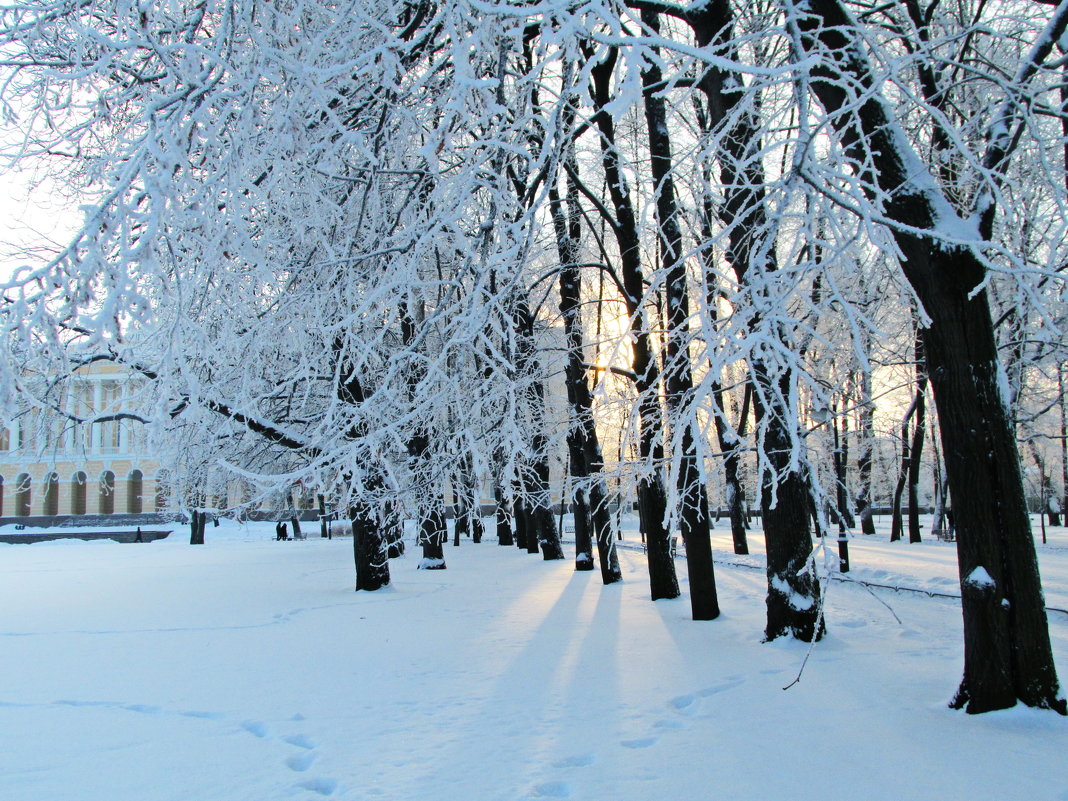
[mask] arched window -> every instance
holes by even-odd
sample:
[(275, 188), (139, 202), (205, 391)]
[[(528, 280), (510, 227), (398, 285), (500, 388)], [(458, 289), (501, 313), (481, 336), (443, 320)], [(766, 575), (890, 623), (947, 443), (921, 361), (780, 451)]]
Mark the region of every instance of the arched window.
[(73, 476), (71, 482), (71, 513), (75, 515), (85, 515), (87, 512), (87, 494), (86, 490), (87, 482), (87, 476), (83, 471), (78, 471)]
[(135, 469), (130, 472), (127, 479), (127, 504), (126, 512), (132, 514), (140, 514), (143, 510), (142, 494), (143, 490), (143, 473), (139, 470)]
[(31, 513), (32, 481), (29, 474), (23, 473), (16, 477), (14, 498), (15, 502), (15, 512), (16, 516), (29, 516)]
[(44, 515), (55, 516), (59, 514), (59, 477), (55, 472), (51, 472), (46, 476), (44, 489), (42, 510)]
[(99, 480), (99, 487), (98, 510), (100, 514), (114, 514), (115, 488), (115, 476), (113, 472), (109, 470), (102, 473)]

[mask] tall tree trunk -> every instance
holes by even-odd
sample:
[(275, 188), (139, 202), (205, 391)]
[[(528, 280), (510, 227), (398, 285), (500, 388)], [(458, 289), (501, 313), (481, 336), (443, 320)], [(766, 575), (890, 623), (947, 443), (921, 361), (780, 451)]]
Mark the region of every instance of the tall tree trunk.
[[(576, 547), (576, 570), (593, 570), (592, 543), (596, 538), (602, 581), (607, 584), (622, 580), (611, 517), (605, 504), (606, 492), (600, 443), (593, 416), (593, 402), (586, 371), (580, 311), (581, 305), (581, 276), (578, 264), (581, 233), (581, 213), (578, 187), (573, 174), (567, 177), (566, 219), (555, 181), (550, 188), (550, 205), (560, 262), (560, 309), (564, 322), (567, 352), (565, 379), (570, 415), (568, 438), (569, 459), (572, 478)], [(573, 143), (569, 143), (566, 156), (570, 172), (578, 173)]]
[(1065, 363), (1058, 366), (1058, 381), (1060, 424), (1061, 466), (1062, 494), (1060, 508), (1061, 513), (1066, 516), (1066, 525), (1068, 525), (1068, 398), (1066, 400), (1064, 376), (1066, 368)]
[(325, 498), (323, 494), (317, 494), (318, 510), (318, 514), (320, 522), (320, 530), (321, 538), (329, 538), (329, 523), (327, 519), (327, 515), (325, 503)]
[(834, 419), (835, 427), (834, 433), (837, 462), (835, 466), (836, 484), (836, 503), (841, 527), (845, 529), (853, 529), (856, 525), (849, 492), (848, 472), (849, 458), (849, 419), (847, 414), (840, 418), (841, 428), (839, 429), (839, 419), (836, 415)]
[(528, 515), (525, 502), (517, 495), (512, 505), (512, 516), (515, 530), (515, 534), (514, 538), (516, 547), (523, 550), (528, 550), (527, 539), (527, 525)]
[(761, 483), (761, 510), (766, 542), (768, 581), (766, 639), (771, 640), (787, 635), (806, 641), (822, 638), (823, 632), (819, 586), (810, 562), (812, 547), (809, 511), (812, 493), (802, 472), (792, 469), (790, 461), (794, 432), (789, 422), (776, 417), (762, 397), (770, 397), (777, 391), (784, 399), (791, 396), (791, 382), (795, 380), (789, 370), (780, 373), (777, 381), (769, 375), (762, 361), (753, 362), (752, 378), (756, 385), (754, 409), (759, 423), (764, 417), (764, 440), (761, 447), (772, 468), (763, 475)]
[(349, 507), (349, 517), (352, 525), (354, 556), (356, 568), (356, 591), (373, 591), (390, 584), (390, 576), (386, 540), (383, 534), (383, 529), (373, 510), (363, 504), (357, 503)]
[(926, 405), (925, 401), (927, 380), (925, 375), (921, 381), (921, 386), (918, 392), (918, 398), (912, 444), (910, 450), (910, 458), (908, 475), (909, 495), (909, 542), (914, 544), (921, 542), (920, 519), (921, 512), (918, 493), (923, 446), (926, 429)]
[[(664, 374), (667, 407), (675, 425), (678, 469), (676, 487), (678, 495), (680, 528), (685, 548), (693, 620), (713, 620), (720, 614), (712, 557), (709, 526), (709, 507), (693, 428), (684, 418), (693, 387), (691, 361), (689, 353), (689, 305), (682, 236), (672, 174), (673, 160), (664, 97), (659, 93), (663, 75), (654, 57), (642, 75), (644, 104), (651, 165), (651, 176), (654, 184), (661, 259), (666, 273), (667, 326)], [(651, 32), (658, 33), (660, 29), (659, 13), (642, 9), (641, 20)]]
[[(735, 555), (745, 555), (749, 553), (746, 533), (747, 525), (745, 512), (746, 498), (745, 488), (740, 477), (741, 459), (752, 396), (752, 383), (745, 380), (741, 409), (736, 426), (732, 428), (728, 420), (725, 399), (725, 391), (719, 374), (710, 383), (709, 397), (713, 405), (712, 415), (718, 443), (723, 459), (725, 493)], [(706, 311), (713, 329), (708, 335), (710, 340), (715, 338), (714, 328), (718, 318), (718, 305), (722, 296), (722, 290), (715, 263), (717, 257), (711, 248), (705, 247), (702, 251)], [(702, 195), (701, 232), (706, 243), (714, 240), (713, 225), (715, 218), (715, 209), (712, 194), (711, 166), (706, 164), (702, 168)], [(700, 130), (706, 134), (711, 133), (711, 121), (699, 98), (695, 96), (694, 105)], [(717, 366), (713, 364), (710, 369), (716, 370)]]
[(612, 228), (618, 247), (624, 299), (627, 308), (632, 337), (632, 366), (637, 393), (640, 424), (639, 452), (644, 468), (637, 483), (642, 531), (646, 543), (651, 600), (679, 597), (680, 593), (666, 525), (667, 498), (660, 472), (664, 454), (661, 439), (663, 431), (657, 372), (645, 307), (645, 287), (641, 261), (641, 243), (634, 209), (617, 147), (614, 120), (607, 108), (615, 97), (612, 77), (619, 51), (612, 47), (605, 60), (591, 69), (593, 96), (597, 110), (596, 121), (600, 135), (602, 164), (608, 189), (616, 215)]
[[(1020, 462), (1010, 418), (998, 388), (1000, 367), (982, 263), (971, 249), (945, 243), (936, 236), (944, 210), (935, 209), (939, 191), (911, 168), (919, 160), (883, 98), (873, 88), (879, 85), (865, 56), (859, 31), (839, 0), (803, 0), (797, 8), (809, 12), (793, 19), (800, 31), (800, 57), (813, 59), (811, 86), (842, 141), (846, 154), (858, 164), (872, 163), (873, 170), (861, 177), (872, 184), (868, 194), (885, 193), (882, 214), (901, 225), (892, 231), (903, 258), (902, 268), (931, 321), (923, 336), (954, 506), (965, 640), (964, 675), (954, 703), (974, 713), (1013, 706), (1018, 700), (1028, 705), (1066, 711), (1059, 693), (1036, 557), (1025, 500)], [(1001, 136), (1011, 120), (991, 134), (984, 162), (996, 175), (1011, 152), (1011, 140)], [(1060, 7), (1049, 38), (1027, 56), (1033, 65), (1044, 60), (1068, 25), (1068, 15)], [(996, 207), (984, 192), (974, 212), (981, 238), (990, 239)], [(1011, 109), (1017, 98), (1011, 93), (1002, 108)], [(865, 87), (859, 100), (852, 92), (858, 87)], [(1014, 83), (1006, 92), (1020, 91)]]
[(499, 483), (494, 487), (495, 507), (495, 520), (496, 534), (498, 538), (498, 545), (503, 546), (510, 546), (514, 545), (511, 525), (505, 503), (503, 491)]
[(872, 480), (872, 468), (874, 445), (874, 406), (870, 370), (862, 368), (860, 374), (860, 398), (858, 406), (859, 436), (860, 451), (858, 455), (857, 468), (860, 490), (857, 500), (862, 532), (866, 535), (875, 535), (875, 529), (873, 513)]
[(915, 412), (919, 397), (915, 396), (907, 411), (900, 428), (901, 451), (900, 466), (893, 496), (891, 511), (891, 529), (890, 542), (896, 542), (901, 539), (903, 530), (902, 497), (906, 485), (911, 457), (910, 421)]
[(206, 512), (200, 510), (194, 509), (191, 515), (190, 526), (191, 535), (190, 540), (190, 544), (197, 545), (205, 545)]
[(436, 493), (429, 507), (422, 512), (419, 523), (419, 544), (422, 548), (422, 558), (417, 568), (423, 570), (438, 570), (446, 568), (443, 546), (448, 537), (444, 500)]
[(900, 470), (893, 501), (891, 541), (897, 541), (903, 536), (904, 528), (901, 501), (904, 488), (908, 487), (909, 529), (909, 543), (920, 542), (918, 489), (923, 440), (926, 429), (926, 391), (928, 383), (926, 361), (922, 338), (917, 330), (914, 346), (916, 381), (915, 395), (902, 421), (901, 428), (902, 453)]
[[(762, 521), (767, 545), (767, 573), (768, 581), (766, 638), (770, 640), (787, 635), (810, 641), (822, 637), (823, 629), (819, 585), (809, 567), (812, 545), (809, 513), (810, 492), (803, 468), (791, 457), (798, 432), (797, 410), (791, 407), (794, 379), (789, 367), (775, 367), (756, 353), (750, 357), (754, 415), (764, 434), (758, 442), (768, 466), (761, 476)], [(729, 233), (729, 247), (724, 255), (742, 285), (756, 286), (777, 269), (773, 247), (764, 247), (767, 238), (775, 235), (767, 217), (760, 123), (753, 108), (741, 109), (747, 93), (737, 74), (710, 63), (698, 82), (708, 106), (711, 129), (729, 126), (720, 141), (720, 183), (725, 189), (718, 216)], [(692, 6), (684, 13), (700, 48), (714, 47), (731, 58), (737, 54), (734, 45), (734, 23), (730, 4), (724, 1)], [(786, 330), (773, 330), (770, 335), (787, 342)]]
[(563, 559), (564, 555), (558, 532), (553, 520), (549, 485), (550, 473), (548, 440), (544, 433), (544, 388), (540, 378), (535, 349), (534, 317), (525, 300), (520, 299), (513, 305), (517, 334), (517, 364), (520, 376), (526, 376), (529, 383), (528, 395), (533, 431), (530, 462), (526, 469), (519, 471), (526, 498), (526, 536), (528, 553), (538, 553), (539, 546), (545, 560)]

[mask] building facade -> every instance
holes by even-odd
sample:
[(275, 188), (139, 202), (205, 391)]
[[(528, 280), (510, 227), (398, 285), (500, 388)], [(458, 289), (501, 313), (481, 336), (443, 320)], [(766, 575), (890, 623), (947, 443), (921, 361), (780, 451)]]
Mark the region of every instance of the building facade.
[(167, 501), (159, 477), (159, 463), (146, 453), (143, 425), (137, 421), (114, 417), (125, 410), (138, 387), (136, 380), (114, 365), (100, 364), (79, 370), (57, 401), (59, 408), (82, 420), (97, 419), (101, 421), (83, 424), (60, 412), (32, 408), (19, 416), (5, 429), (0, 429), (0, 517), (69, 516), (104, 514), (137, 514), (160, 511)]

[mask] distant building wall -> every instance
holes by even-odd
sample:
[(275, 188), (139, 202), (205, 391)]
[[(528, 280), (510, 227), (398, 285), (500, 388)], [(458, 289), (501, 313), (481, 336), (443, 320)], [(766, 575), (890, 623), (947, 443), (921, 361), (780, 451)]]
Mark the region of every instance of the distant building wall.
[[(0, 429), (0, 516), (46, 515), (51, 516), (156, 512), (158, 461), (145, 454), (143, 425), (135, 421), (118, 420), (89, 424), (77, 423), (60, 414), (45, 415), (34, 409), (20, 416), (7, 429)], [(97, 365), (81, 371), (69, 385), (63, 408), (82, 419), (121, 411), (136, 386), (128, 375), (112, 365)]]

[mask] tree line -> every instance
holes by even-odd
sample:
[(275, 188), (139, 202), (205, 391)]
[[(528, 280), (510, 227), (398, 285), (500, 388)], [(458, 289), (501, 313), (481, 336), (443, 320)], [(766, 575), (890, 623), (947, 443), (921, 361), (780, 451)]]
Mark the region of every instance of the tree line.
[[(454, 504), (458, 528), (482, 535), (480, 487), (493, 484), (500, 542), (520, 534), (531, 552), (564, 558), (551, 508), (554, 488), (575, 506), (576, 569), (599, 569), (605, 584), (619, 580), (612, 482), (633, 481), (654, 600), (679, 596), (671, 532), (683, 538), (693, 619), (719, 616), (710, 538), (710, 478), (722, 483), (736, 551), (745, 552), (747, 494), (758, 504), (767, 547), (766, 638), (818, 639), (825, 631), (813, 536), (871, 523), (874, 416), (893, 361), (909, 374), (898, 488), (916, 511), (919, 465), (929, 426), (938, 430), (938, 499), (953, 498), (964, 612), (965, 673), (954, 704), (978, 712), (1024, 703), (1062, 712), (1025, 495), (1021, 448), (1038, 470), (1047, 503), (1065, 456), (1063, 305), (1068, 100), (1061, 49), (1068, 3), (913, 0), (887, 4), (835, 0), (515, 2), (185, 0), (134, 4), (123, 0), (23, 0), (0, 8), (3, 108), (20, 133), (10, 157), (62, 177), (87, 200), (80, 233), (51, 258), (32, 261), (3, 284), (3, 404), (8, 417), (30, 407), (81, 422), (62, 402), (66, 378), (94, 361), (114, 362), (143, 378), (137, 407), (170, 464), (213, 464), (267, 492), (296, 484), (338, 498), (354, 523), (358, 589), (388, 583), (388, 551), (404, 515), (417, 517), (425, 567), (445, 567), (446, 500)], [(552, 463), (566, 453), (566, 479), (554, 486)]]

